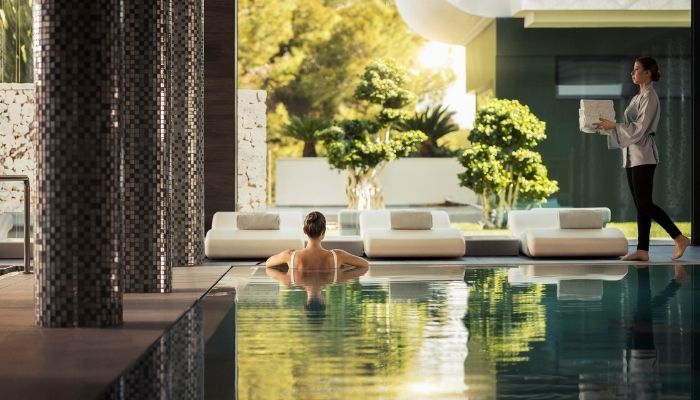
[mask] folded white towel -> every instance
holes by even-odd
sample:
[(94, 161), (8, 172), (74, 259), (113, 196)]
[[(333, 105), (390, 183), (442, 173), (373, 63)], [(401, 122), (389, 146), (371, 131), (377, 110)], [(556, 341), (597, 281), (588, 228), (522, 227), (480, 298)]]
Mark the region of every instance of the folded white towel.
[(579, 119), (579, 130), (585, 133), (608, 133), (605, 131), (600, 131), (592, 124), (598, 123), (600, 118), (615, 120), (615, 114), (613, 100), (580, 100)]

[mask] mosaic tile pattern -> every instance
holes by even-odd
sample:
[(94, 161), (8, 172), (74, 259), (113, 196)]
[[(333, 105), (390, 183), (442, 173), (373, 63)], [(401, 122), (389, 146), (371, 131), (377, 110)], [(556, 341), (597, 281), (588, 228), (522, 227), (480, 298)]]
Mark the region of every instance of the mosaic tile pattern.
[(204, 399), (204, 352), (203, 329), (203, 316), (201, 304), (198, 302), (155, 343), (146, 352), (105, 394), (102, 398), (106, 400), (154, 399)]
[(168, 0), (144, 1), (140, 0), (124, 0), (124, 74), (124, 170), (124, 230), (125, 292), (170, 292), (172, 288), (172, 263), (170, 221), (171, 181), (169, 152), (171, 139), (168, 127), (170, 112), (170, 4)]
[(119, 178), (121, 136), (118, 125), (119, 109), (118, 99), (120, 66), (119, 0), (37, 0), (34, 9), (34, 40), (37, 138), (36, 142), (37, 174), (36, 219), (34, 254), (36, 277), (36, 322), (41, 327), (99, 327), (120, 324), (122, 320), (121, 254), (119, 237), (122, 221)]
[(203, 242), (204, 238), (203, 113), (203, 50), (203, 0), (191, 0), (172, 3), (171, 71), (171, 164), (172, 178), (171, 225), (172, 257), (174, 266), (199, 264), (204, 258)]

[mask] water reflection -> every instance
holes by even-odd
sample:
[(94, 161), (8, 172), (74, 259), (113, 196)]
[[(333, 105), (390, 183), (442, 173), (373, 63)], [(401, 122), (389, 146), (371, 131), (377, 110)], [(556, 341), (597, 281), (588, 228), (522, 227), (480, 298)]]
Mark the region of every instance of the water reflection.
[(294, 270), (271, 268), (266, 268), (266, 274), (270, 277), (284, 284), (288, 287), (295, 284), (301, 287), (306, 291), (307, 297), (304, 307), (310, 322), (318, 322), (325, 317), (326, 303), (323, 293), (323, 289), (326, 285), (342, 283), (359, 277), (363, 275), (368, 271), (368, 267), (359, 267), (341, 266), (337, 269), (321, 268), (298, 268)]
[[(238, 395), (240, 399), (269, 398), (337, 399), (356, 398), (504, 398), (508, 397), (587, 398), (689, 397), (692, 380), (691, 361), (692, 345), (688, 333), (698, 328), (692, 318), (693, 293), (684, 283), (692, 273), (680, 266), (637, 269), (625, 266), (526, 266), (515, 268), (470, 269), (443, 266), (418, 268), (399, 266), (372, 267), (358, 278), (337, 279), (317, 271), (307, 276), (295, 275), (294, 285), (286, 271), (259, 271), (239, 299), (236, 319), (238, 343)], [(323, 304), (322, 314), (309, 308)]]
[(654, 324), (652, 316), (653, 310), (662, 308), (674, 296), (681, 286), (682, 282), (687, 281), (689, 276), (682, 266), (678, 265), (674, 267), (674, 276), (662, 291), (652, 297), (649, 268), (647, 267), (637, 269), (637, 286), (636, 307), (633, 319), (628, 329), (628, 346), (624, 353), (624, 379), (629, 393), (650, 398), (658, 397), (660, 385), (658, 370), (658, 360), (659, 356), (654, 342)]

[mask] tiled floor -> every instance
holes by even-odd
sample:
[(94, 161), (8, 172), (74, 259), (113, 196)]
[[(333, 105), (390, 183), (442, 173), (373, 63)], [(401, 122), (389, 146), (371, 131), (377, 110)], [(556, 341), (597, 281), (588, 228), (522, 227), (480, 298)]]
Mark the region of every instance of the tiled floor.
[(0, 399), (95, 399), (118, 377), (188, 309), (226, 273), (230, 266), (207, 266), (191, 268), (175, 268), (173, 278), (173, 294), (126, 294), (124, 298), (124, 323), (122, 327), (95, 329), (82, 328), (68, 329), (47, 329), (34, 327), (33, 275), (14, 273), (0, 277)]

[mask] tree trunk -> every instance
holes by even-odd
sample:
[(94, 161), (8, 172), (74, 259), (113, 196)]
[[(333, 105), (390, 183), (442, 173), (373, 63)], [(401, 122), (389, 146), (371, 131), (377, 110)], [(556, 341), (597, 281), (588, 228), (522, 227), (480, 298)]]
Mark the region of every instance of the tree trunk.
[(346, 194), (348, 201), (348, 208), (360, 210), (373, 209), (382, 209), (385, 205), (382, 191), (379, 179), (383, 170), (383, 164), (365, 172), (357, 171), (348, 167), (348, 182), (346, 188)]
[(314, 139), (309, 139), (304, 142), (303, 155), (303, 157), (317, 157), (316, 148), (315, 150), (316, 140)]

